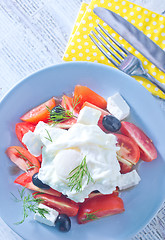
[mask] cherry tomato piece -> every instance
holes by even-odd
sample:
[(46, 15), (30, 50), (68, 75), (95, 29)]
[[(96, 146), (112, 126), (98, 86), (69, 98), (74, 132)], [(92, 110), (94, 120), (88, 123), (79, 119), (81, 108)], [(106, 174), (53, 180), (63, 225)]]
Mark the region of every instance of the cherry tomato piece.
[(29, 122), (35, 124), (36, 124), (40, 121), (42, 121), (47, 122), (49, 118), (49, 112), (47, 108), (47, 106), (50, 110), (55, 107), (56, 103), (55, 105), (55, 100), (52, 96), (52, 98), (36, 107), (32, 109), (26, 113), (20, 118), (22, 121)]
[(82, 106), (86, 101), (102, 109), (105, 109), (107, 105), (107, 103), (105, 99), (101, 96), (96, 93), (89, 88), (85, 86), (77, 85), (75, 86), (74, 95), (74, 101), (79, 101), (79, 103), (76, 108), (80, 110)]
[(78, 102), (74, 101), (75, 100), (71, 97), (64, 95), (63, 95), (61, 104), (63, 108), (66, 108), (64, 109), (68, 110), (73, 113), (73, 115), (77, 117), (79, 112), (79, 111), (76, 110), (76, 107)]
[(37, 157), (37, 159), (40, 161), (38, 162), (42, 162), (42, 154)]
[(77, 218), (78, 223), (81, 224), (87, 223), (87, 222), (95, 220), (99, 218), (120, 213), (122, 213), (124, 210), (124, 205), (122, 199), (117, 196), (116, 196), (113, 194), (108, 194), (104, 195), (98, 195), (87, 200), (81, 204), (79, 210)]
[(117, 153), (118, 158), (120, 162), (127, 163), (128, 161), (128, 165), (132, 164), (136, 165), (140, 158), (140, 151), (138, 146), (135, 141), (128, 137), (124, 135), (120, 134), (114, 134), (117, 138), (117, 146), (121, 147), (120, 148), (120, 149)]
[(40, 198), (44, 201), (42, 203), (49, 207), (54, 209), (58, 211), (61, 214), (66, 214), (68, 216), (76, 216), (78, 212), (79, 206), (79, 204), (63, 196), (62, 197), (58, 197), (47, 194), (45, 194), (33, 193), (33, 196), (36, 200), (36, 198)]
[(122, 161), (119, 157), (118, 155), (118, 159), (120, 166), (120, 170), (121, 168), (120, 173), (124, 174), (130, 172), (132, 170), (133, 164), (132, 164), (127, 161), (124, 162), (123, 158)]
[(12, 146), (8, 148), (7, 147), (6, 153), (8, 157), (9, 157), (11, 161), (15, 163), (21, 170), (26, 171), (30, 168), (40, 168), (40, 163), (36, 157), (35, 157), (27, 150), (22, 147), (16, 146)]
[(34, 170), (31, 170), (22, 174), (15, 179), (14, 183), (16, 183), (31, 190), (35, 191), (49, 194), (55, 196), (60, 197), (62, 194), (59, 192), (51, 188), (47, 189), (41, 189), (34, 185), (32, 181), (32, 176), (39, 171), (36, 169), (32, 169)]
[(120, 129), (123, 134), (133, 139), (139, 147), (140, 149), (140, 158), (144, 161), (149, 162), (157, 158), (157, 151), (151, 139), (138, 127), (134, 124), (129, 122), (122, 121), (121, 125), (121, 129)]
[(33, 190), (33, 186), (32, 185), (32, 189), (28, 187), (30, 187), (31, 186), (32, 178), (33, 175), (38, 172), (38, 170), (36, 167), (35, 169), (31, 169), (31, 170), (24, 173), (20, 175), (15, 179), (14, 183), (16, 183), (24, 187), (28, 188), (32, 190)]
[(71, 118), (69, 119), (64, 121), (57, 124), (56, 123), (56, 127), (58, 127), (64, 129), (68, 129), (74, 125), (77, 121), (77, 119), (75, 118)]
[[(103, 194), (98, 191), (94, 191), (90, 193), (87, 199), (87, 201), (89, 197), (90, 198), (100, 195), (105, 195)], [(119, 191), (117, 187), (115, 191), (114, 190), (112, 194), (118, 196), (119, 195)]]
[(26, 145), (22, 142), (22, 139), (25, 133), (27, 133), (29, 130), (33, 132), (35, 129), (35, 125), (27, 122), (19, 122), (21, 123), (17, 123), (15, 127), (15, 131), (18, 139), (26, 149), (27, 149)]

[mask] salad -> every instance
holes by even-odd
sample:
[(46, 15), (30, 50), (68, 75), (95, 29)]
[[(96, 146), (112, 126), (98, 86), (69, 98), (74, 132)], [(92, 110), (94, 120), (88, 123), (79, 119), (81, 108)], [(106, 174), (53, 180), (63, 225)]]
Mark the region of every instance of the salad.
[[(130, 108), (123, 98), (117, 93), (106, 100), (86, 86), (76, 85), (72, 96), (63, 95), (61, 99), (53, 97), (47, 101), (25, 113), (15, 127), (16, 135), (23, 146), (10, 146), (6, 151), (7, 156), (24, 172), (15, 179), (14, 183), (21, 185), (24, 188), (20, 192), (20, 199), (23, 203), (23, 220), (18, 223), (22, 223), (28, 215), (28, 211), (33, 211), (35, 220), (51, 226), (55, 226), (62, 231), (69, 231), (71, 227), (70, 217), (76, 216), (78, 224), (84, 224), (102, 217), (115, 214), (121, 214), (124, 210), (124, 203), (120, 196), (120, 191), (137, 185), (140, 181), (140, 177), (136, 170), (136, 165), (140, 160), (149, 162), (157, 158), (157, 152), (151, 139), (137, 126), (133, 123), (125, 121), (130, 113)], [(32, 190), (32, 194), (25, 195), (25, 188)]]

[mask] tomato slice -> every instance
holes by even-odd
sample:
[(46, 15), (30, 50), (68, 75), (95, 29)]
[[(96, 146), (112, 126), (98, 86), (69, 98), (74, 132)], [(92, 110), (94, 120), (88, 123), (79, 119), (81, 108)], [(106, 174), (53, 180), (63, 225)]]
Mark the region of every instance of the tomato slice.
[(121, 129), (120, 129), (123, 134), (130, 137), (131, 138), (136, 142), (140, 149), (140, 158), (144, 161), (149, 162), (157, 158), (157, 151), (151, 139), (139, 128), (134, 124), (129, 122), (122, 121), (121, 124)]
[(71, 111), (69, 112), (73, 112), (73, 115), (77, 117), (78, 115), (78, 111), (76, 109), (76, 102), (73, 101), (75, 100), (71, 97), (64, 95), (63, 95), (61, 104), (65, 109)]
[[(87, 199), (87, 201), (89, 197), (90, 198), (100, 195), (105, 195), (103, 194), (98, 191), (94, 191), (90, 193)], [(119, 191), (117, 187), (116, 188), (115, 192), (114, 190), (112, 194), (113, 195), (118, 196), (119, 195)]]
[(117, 138), (117, 146), (121, 147), (119, 148), (121, 149), (117, 152), (117, 156), (119, 161), (128, 165), (132, 166), (132, 164), (136, 165), (140, 158), (140, 151), (138, 146), (135, 141), (128, 137), (124, 135), (120, 134), (114, 134)]
[(49, 117), (49, 112), (47, 108), (48, 106), (51, 109), (55, 107), (56, 103), (55, 105), (55, 100), (52, 96), (52, 98), (38, 106), (34, 108), (26, 113), (20, 118), (22, 121), (29, 122), (35, 124), (36, 124), (40, 121), (44, 121), (44, 122), (48, 121)]
[(74, 95), (74, 101), (78, 100), (80, 103), (78, 104), (76, 109), (79, 109), (80, 110), (82, 106), (86, 101), (95, 105), (100, 108), (105, 109), (107, 107), (107, 103), (105, 99), (101, 96), (96, 93), (89, 88), (85, 86), (77, 85), (75, 86)]
[(27, 133), (30, 129), (30, 131), (34, 132), (35, 128), (35, 125), (27, 122), (19, 122), (21, 123), (17, 123), (15, 127), (15, 131), (18, 139), (22, 144), (25, 148), (27, 148), (26, 146), (22, 141), (22, 139), (25, 133)]
[(63, 196), (60, 197), (56, 197), (48, 194), (43, 194), (33, 193), (33, 197), (36, 199), (37, 198), (41, 198), (44, 202), (42, 203), (58, 211), (59, 213), (68, 215), (69, 216), (76, 216), (78, 212), (79, 206), (79, 204)]
[(21, 170), (26, 171), (30, 168), (35, 168), (39, 169), (40, 168), (40, 164), (37, 158), (35, 157), (27, 150), (22, 147), (16, 146), (12, 146), (8, 148), (7, 147), (6, 153), (8, 157), (9, 157), (11, 161), (15, 163)]
[(75, 118), (71, 118), (67, 120), (56, 124), (56, 128), (57, 127), (64, 129), (68, 129), (74, 125), (77, 121), (77, 119)]
[(119, 155), (118, 157), (118, 159), (120, 166), (120, 170), (121, 168), (120, 172), (123, 174), (130, 172), (132, 170), (133, 164), (132, 164), (127, 161), (122, 160), (124, 159), (120, 159)]
[[(32, 176), (39, 171), (36, 167), (35, 169), (33, 169), (24, 173), (20, 175), (15, 179), (14, 183), (16, 183), (22, 186), (30, 189), (32, 190), (34, 189), (29, 188), (31, 186), (32, 180)], [(33, 186), (31, 187), (33, 188)]]
[(104, 195), (102, 193), (95, 191), (97, 192), (93, 191), (95, 192), (91, 192), (88, 196), (89, 197), (85, 199), (88, 200), (90, 198), (92, 198), (99, 195)]
[(41, 162), (42, 162), (42, 154), (38, 156), (37, 159)]
[(43, 193), (45, 193), (55, 196), (60, 197), (62, 194), (59, 192), (51, 188), (49, 189), (41, 189), (34, 185), (32, 181), (32, 177), (37, 171), (37, 169), (35, 169), (30, 171), (29, 171), (22, 174), (15, 179), (14, 183), (16, 183), (31, 190)]
[(124, 205), (122, 199), (117, 196), (116, 196), (113, 194), (108, 194), (104, 195), (98, 195), (94, 197), (90, 198), (81, 204), (79, 210), (77, 218), (77, 220), (79, 224), (83, 224), (105, 216), (112, 215), (116, 214), (121, 213), (124, 211)]
[(101, 113), (100, 120), (99, 118), (98, 125), (104, 132), (109, 133), (109, 131), (107, 131), (104, 127), (102, 123), (103, 117), (106, 115), (110, 115), (110, 113), (109, 112), (98, 107), (88, 102), (84, 102), (84, 104), (83, 104), (81, 109), (86, 106), (92, 108), (93, 108), (100, 111)]

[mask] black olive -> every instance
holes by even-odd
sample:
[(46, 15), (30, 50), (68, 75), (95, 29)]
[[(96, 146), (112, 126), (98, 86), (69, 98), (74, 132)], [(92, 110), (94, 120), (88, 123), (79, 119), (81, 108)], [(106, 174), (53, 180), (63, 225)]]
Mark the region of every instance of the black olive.
[(59, 120), (59, 122), (64, 119), (64, 117), (66, 114), (65, 110), (61, 105), (57, 105), (57, 106), (53, 108), (50, 112), (50, 120), (52, 120), (58, 122)]
[(35, 173), (32, 177), (32, 180), (33, 184), (39, 188), (44, 189), (48, 189), (51, 187), (49, 186), (46, 184), (44, 184), (40, 179), (39, 181), (38, 174), (39, 173)]
[(117, 132), (121, 127), (121, 122), (115, 117), (111, 115), (107, 115), (103, 117), (102, 123), (105, 129), (111, 132)]
[(68, 232), (70, 230), (71, 226), (71, 221), (69, 217), (65, 214), (59, 214), (55, 222), (55, 225), (59, 231), (66, 232)]
[(59, 114), (65, 112), (65, 109), (60, 105), (58, 105), (52, 109), (50, 113), (50, 117), (52, 115)]

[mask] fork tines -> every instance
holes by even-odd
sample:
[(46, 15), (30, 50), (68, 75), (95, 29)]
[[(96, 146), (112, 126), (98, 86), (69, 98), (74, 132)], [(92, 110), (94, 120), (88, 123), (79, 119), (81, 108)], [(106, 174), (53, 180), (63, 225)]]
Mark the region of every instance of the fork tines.
[[(97, 25), (100, 27), (95, 27), (96, 32), (97, 30), (98, 36), (95, 32), (91, 31), (91, 35), (90, 33), (89, 35), (91, 39), (98, 48), (108, 59), (114, 66), (119, 67), (120, 64), (125, 57), (126, 57), (125, 54), (127, 55), (128, 53), (128, 51), (119, 43), (99, 24)], [(96, 38), (98, 41), (98, 42), (94, 39)], [(114, 60), (114, 58), (116, 59), (117, 61)], [(106, 49), (107, 51), (103, 50)], [(122, 51), (118, 50), (121, 49)], [(94, 37), (92, 36), (93, 34), (94, 36)], [(111, 42), (109, 41), (110, 39), (111, 41)], [(111, 56), (115, 57), (113, 58)]]
[(93, 30), (89, 35), (91, 39), (98, 48), (114, 66), (125, 73), (131, 76), (140, 76), (147, 79), (148, 80), (156, 86), (162, 91), (165, 93), (165, 86), (161, 82), (156, 79), (145, 70), (142, 64), (142, 61), (138, 58), (128, 51), (118, 42), (99, 24), (95, 29), (98, 34), (96, 34)]

